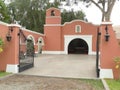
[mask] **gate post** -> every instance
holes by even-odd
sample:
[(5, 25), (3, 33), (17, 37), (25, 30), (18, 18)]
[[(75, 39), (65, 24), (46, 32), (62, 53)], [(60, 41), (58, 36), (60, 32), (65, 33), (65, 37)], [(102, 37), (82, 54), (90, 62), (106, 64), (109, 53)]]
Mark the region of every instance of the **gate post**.
[(11, 58), (9, 58), (9, 62), (6, 67), (6, 72), (18, 73), (19, 67), (18, 69), (19, 61), (19, 38), (18, 34), (19, 32), (19, 28), (22, 26), (15, 24), (11, 24), (8, 26), (12, 28), (11, 36), (11, 38), (12, 36), (11, 41), (7, 42), (9, 43), (9, 51), (8, 49), (10, 56), (11, 54)]
[(115, 64), (113, 59), (117, 56), (120, 56), (120, 45), (119, 47), (118, 42), (115, 35), (115, 32), (113, 31), (112, 24), (111, 22), (103, 22), (101, 25), (101, 34), (100, 49), (100, 78), (118, 78), (118, 74), (119, 73), (115, 74), (116, 72), (114, 73), (115, 68)]

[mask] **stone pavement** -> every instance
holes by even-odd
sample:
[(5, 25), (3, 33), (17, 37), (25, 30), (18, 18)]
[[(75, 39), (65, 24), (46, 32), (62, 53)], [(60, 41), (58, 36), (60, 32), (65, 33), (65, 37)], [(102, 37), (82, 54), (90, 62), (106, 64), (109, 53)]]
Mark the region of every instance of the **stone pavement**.
[(39, 57), (35, 57), (35, 64), (33, 68), (26, 70), (20, 73), (20, 74), (31, 75), (46, 76), (59, 77), (76, 78), (96, 78), (96, 56), (90, 55), (83, 55), (77, 54), (61, 55), (51, 55), (41, 54), (43, 55), (39, 55)]

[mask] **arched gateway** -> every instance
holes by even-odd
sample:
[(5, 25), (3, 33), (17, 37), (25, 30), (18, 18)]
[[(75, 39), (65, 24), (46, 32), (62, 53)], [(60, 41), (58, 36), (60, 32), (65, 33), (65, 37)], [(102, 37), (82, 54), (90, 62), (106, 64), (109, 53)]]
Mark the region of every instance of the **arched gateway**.
[(75, 39), (74, 39), (69, 43), (68, 48), (68, 54), (88, 54), (88, 43), (87, 45), (86, 41), (82, 40), (84, 39), (77, 38)]
[[(96, 42), (97, 30), (98, 26), (96, 25), (91, 24), (91, 23), (79, 20), (74, 20), (70, 22), (67, 22), (62, 25), (61, 22), (61, 13), (59, 9), (53, 8), (51, 8), (46, 11), (46, 22), (44, 26), (44, 32), (46, 36), (45, 45), (42, 53), (51, 54), (67, 54), (72, 53), (77, 54), (75, 53), (82, 54), (86, 54), (90, 55), (95, 54), (96, 50)], [(55, 15), (51, 15), (51, 11), (52, 13), (54, 10)], [(74, 43), (78, 43), (77, 45)], [(80, 44), (80, 46), (78, 45), (79, 44)]]
[[(0, 58), (3, 60), (0, 60), (1, 65), (0, 70), (3, 71), (17, 73), (20, 71), (19, 68), (25, 65), (24, 60), (22, 59), (26, 59), (28, 65), (28, 61), (27, 58), (32, 58), (30, 57), (35, 55), (33, 53), (31, 56), (31, 50), (33, 51), (34, 49), (29, 48), (30, 52), (26, 53), (27, 48), (26, 47), (26, 41), (27, 39), (27, 42), (31, 43), (31, 39), (33, 40), (34, 44), (27, 45), (30, 46), (34, 47), (36, 52), (38, 49), (36, 48), (39, 48), (37, 43), (38, 43), (39, 37), (42, 37), (44, 40), (44, 45), (42, 48), (42, 53), (53, 54), (66, 54), (73, 52), (83, 53), (87, 53), (88, 55), (92, 54), (96, 54), (96, 50), (98, 56), (96, 60), (96, 67), (97, 65), (96, 71), (100, 73), (100, 78), (119, 78), (119, 73), (116, 69), (115, 67), (115, 63), (113, 59), (116, 57), (120, 57), (120, 47), (114, 31), (111, 22), (102, 22), (101, 25), (94, 25), (88, 22), (83, 21), (79, 20), (74, 20), (70, 22), (66, 22), (65, 24), (61, 24), (61, 14), (59, 9), (53, 8), (51, 8), (46, 11), (46, 19), (44, 27), (44, 34), (40, 34), (35, 32), (30, 31), (26, 29), (25, 30), (21, 30), (19, 25), (0, 23), (0, 29), (1, 27), (0, 34), (4, 41), (5, 40), (9, 45), (5, 45), (4, 50), (1, 54), (0, 52)], [(12, 35), (12, 39), (8, 42), (6, 39), (6, 35), (9, 31), (10, 29), (10, 35)], [(30, 63), (33, 62), (34, 58), (31, 59), (29, 66), (31, 67), (35, 63)], [(26, 39), (26, 35), (27, 37), (29, 35), (33, 35), (31, 36), (30, 37)], [(74, 51), (75, 48), (78, 51)], [(82, 52), (79, 52), (79, 50), (82, 51)], [(40, 39), (39, 43), (41, 43)], [(99, 41), (100, 39), (100, 43), (98, 43)], [(83, 52), (82, 49), (81, 48), (83, 48)], [(74, 44), (77, 43), (79, 44)]]
[(67, 54), (90, 54), (88, 55), (93, 54), (92, 47), (92, 43), (93, 39), (92, 41), (92, 35), (67, 35), (63, 38), (65, 39), (64, 42), (64, 52)]

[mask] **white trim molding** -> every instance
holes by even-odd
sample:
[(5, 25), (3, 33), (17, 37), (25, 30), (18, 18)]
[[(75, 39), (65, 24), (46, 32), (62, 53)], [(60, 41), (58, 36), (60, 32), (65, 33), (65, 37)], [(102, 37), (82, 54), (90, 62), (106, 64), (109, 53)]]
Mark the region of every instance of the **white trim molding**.
[(75, 33), (81, 33), (81, 25), (76, 25), (75, 28)]
[(86, 24), (91, 24), (97, 26), (100, 24), (94, 24), (91, 22), (85, 22), (87, 21), (76, 19), (78, 20), (73, 20), (70, 22), (66, 22), (61, 26), (64, 26), (68, 24), (71, 24), (75, 22), (82, 22)]
[(63, 51), (42, 51), (42, 54), (65, 54), (65, 52)]
[(18, 24), (10, 24), (7, 26), (11, 26), (20, 28), (22, 26)]
[(53, 7), (50, 8), (45, 11), (53, 10), (51, 9), (59, 10), (60, 12), (60, 9)]
[(46, 24), (43, 26), (53, 26), (51, 27), (56, 26), (61, 26), (61, 24)]
[(100, 23), (104, 25), (105, 24), (114, 24), (111, 22), (104, 22)]
[[(88, 54), (90, 55), (96, 55), (96, 53), (97, 52), (93, 51)], [(99, 53), (100, 55), (100, 52)]]
[(37, 34), (42, 36), (46, 36), (44, 34), (33, 31), (25, 28), (20, 28), (24, 31), (25, 31)]
[(45, 18), (61, 18), (61, 16), (48, 16)]
[(92, 35), (65, 35), (64, 38), (64, 50), (65, 54), (68, 54), (68, 46), (71, 41), (77, 38), (83, 39), (88, 45), (88, 53), (89, 55), (93, 55), (94, 52), (92, 52)]
[(7, 64), (6, 71), (6, 72), (17, 73), (19, 72), (19, 69), (18, 64)]
[(113, 80), (114, 76), (113, 78), (113, 73), (112, 69), (100, 69), (100, 78), (112, 78)]
[(9, 26), (9, 24), (1, 21), (0, 22), (1, 25)]

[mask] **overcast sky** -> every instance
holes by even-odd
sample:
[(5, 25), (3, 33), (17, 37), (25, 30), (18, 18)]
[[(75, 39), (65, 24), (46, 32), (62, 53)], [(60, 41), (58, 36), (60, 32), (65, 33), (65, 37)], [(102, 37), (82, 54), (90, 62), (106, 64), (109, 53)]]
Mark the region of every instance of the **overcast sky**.
[[(76, 11), (77, 10), (81, 10), (79, 9), (83, 10), (84, 13), (85, 11), (86, 17), (88, 20), (88, 21), (93, 23), (94, 24), (101, 24), (101, 20), (102, 16), (101, 11), (94, 5), (92, 5), (88, 8), (87, 9), (83, 3), (79, 3), (78, 5), (73, 5), (70, 7), (65, 6), (64, 8), (69, 9), (67, 10), (74, 9)], [(111, 21), (113, 24), (114, 25), (120, 25), (120, 0), (118, 3), (118, 0), (114, 7), (112, 13), (111, 17)]]
[[(94, 5), (92, 5), (88, 8), (87, 9), (83, 3), (79, 3), (78, 5), (73, 5), (70, 7), (65, 7), (67, 6), (63, 7), (69, 10), (72, 9), (76, 10), (74, 11), (79, 10), (83, 10), (84, 13), (85, 11), (86, 17), (88, 20), (88, 21), (93, 23), (94, 24), (101, 24), (101, 20), (102, 16), (100, 15), (102, 15), (100, 10)], [(111, 21), (113, 24), (114, 25), (120, 25), (120, 0), (118, 1), (117, 2), (114, 7), (113, 10), (111, 17)], [(48, 0), (52, 2), (55, 0)], [(70, 0), (73, 1), (75, 0)]]
[[(93, 6), (90, 7), (92, 8), (87, 8), (85, 12), (86, 12), (86, 15), (89, 21), (92, 22), (96, 24), (100, 24), (101, 23), (101, 19), (102, 15), (101, 16), (101, 11), (93, 5)], [(113, 9), (111, 16), (111, 21), (113, 24), (114, 25), (120, 25), (120, 1), (116, 3)]]

